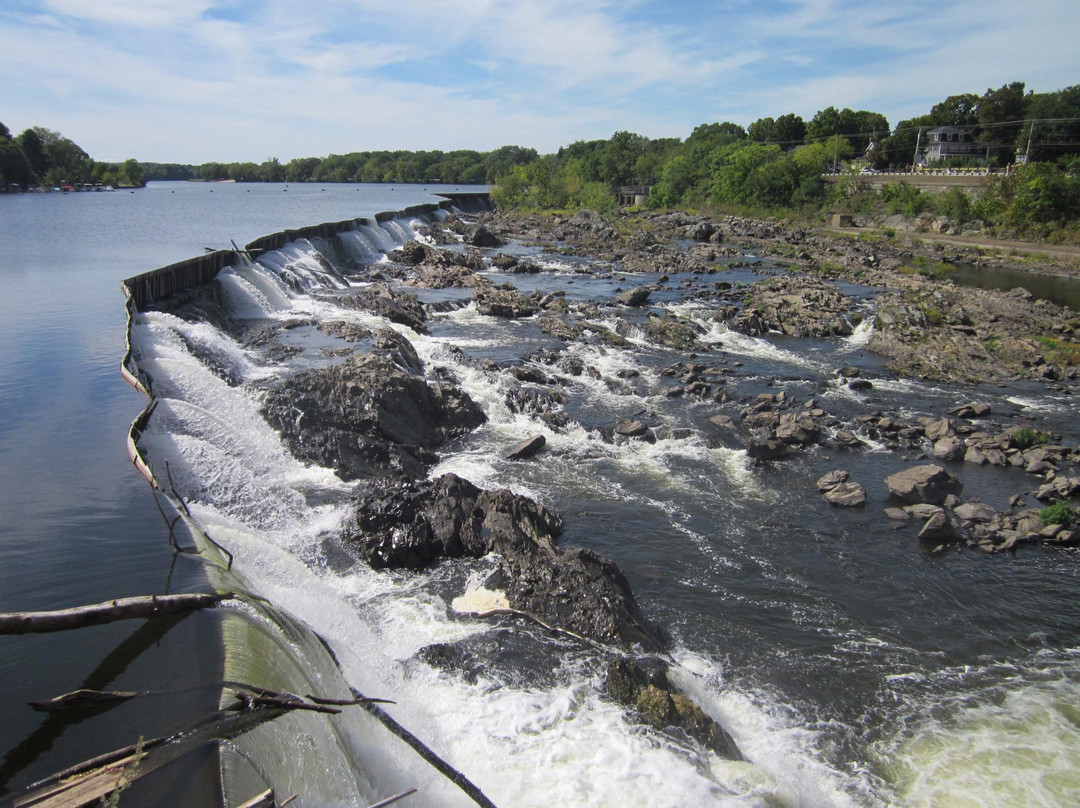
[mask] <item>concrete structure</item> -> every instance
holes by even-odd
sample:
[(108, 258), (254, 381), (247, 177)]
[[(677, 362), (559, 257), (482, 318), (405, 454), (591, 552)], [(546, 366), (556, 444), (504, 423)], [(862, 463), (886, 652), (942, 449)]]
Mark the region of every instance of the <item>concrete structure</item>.
[(983, 173), (972, 173), (964, 172), (948, 173), (943, 170), (939, 172), (922, 171), (899, 173), (884, 173), (845, 175), (823, 174), (824, 181), (831, 183), (854, 181), (865, 187), (878, 190), (887, 185), (904, 182), (925, 192), (944, 192), (956, 187), (974, 196), (986, 183), (991, 175)]
[(639, 207), (644, 206), (651, 190), (651, 186), (621, 186), (616, 190), (617, 204), (621, 207), (635, 206)]

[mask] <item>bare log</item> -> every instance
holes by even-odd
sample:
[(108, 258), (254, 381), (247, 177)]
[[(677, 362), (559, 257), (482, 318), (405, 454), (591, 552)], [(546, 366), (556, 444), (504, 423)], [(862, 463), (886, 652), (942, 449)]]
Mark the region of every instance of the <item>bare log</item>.
[(236, 808), (275, 808), (276, 804), (273, 791), (272, 789), (268, 789), (240, 805)]
[(125, 598), (96, 604), (55, 611), (0, 613), (0, 635), (9, 634), (42, 633), (68, 630), (104, 624), (125, 619), (148, 618), (209, 607), (233, 597), (233, 593), (215, 594), (193, 593), (174, 595), (156, 595)]
[(139, 692), (123, 691), (101, 691), (89, 689), (81, 689), (52, 698), (46, 701), (33, 701), (28, 703), (33, 709), (42, 712), (56, 712), (66, 709), (93, 706), (104, 706), (126, 701), (139, 695)]
[(387, 699), (368, 697), (349, 699), (333, 699), (317, 697), (309, 694), (306, 698), (315, 704), (337, 706), (348, 706), (370, 704), (397, 704), (397, 702)]
[(370, 808), (384, 808), (418, 791), (415, 787), (390, 797), (367, 807)]

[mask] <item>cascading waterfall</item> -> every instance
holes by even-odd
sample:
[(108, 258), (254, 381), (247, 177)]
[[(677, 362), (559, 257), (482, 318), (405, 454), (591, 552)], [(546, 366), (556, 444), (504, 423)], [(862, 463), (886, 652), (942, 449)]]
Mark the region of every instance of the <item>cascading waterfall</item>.
[[(635, 325), (628, 335), (636, 350), (614, 351), (597, 344), (571, 343), (564, 352), (595, 372), (566, 377), (565, 389), (576, 420), (563, 430), (508, 402), (516, 381), (483, 371), (469, 357), (515, 355), (515, 362), (547, 374), (553, 370), (522, 355), (517, 342), (544, 344), (529, 323), (494, 321), (468, 305), (434, 319), (428, 336), (371, 314), (337, 306), (329, 294), (350, 284), (309, 241), (300, 240), (219, 275), (232, 318), (269, 321), (300, 313), (398, 331), (410, 341), (427, 368), (443, 367), (485, 411), (488, 423), (445, 449), (431, 476), (452, 471), (483, 487), (505, 487), (555, 505), (567, 519), (566, 542), (593, 540), (602, 551), (635, 554), (627, 542), (665, 541), (665, 558), (643, 561), (644, 600), (673, 624), (673, 679), (732, 734), (749, 761), (731, 762), (637, 724), (627, 711), (601, 695), (606, 657), (523, 626), (498, 628), (454, 615), (448, 601), (483, 582), (494, 567), (488, 559), (442, 564), (422, 573), (376, 572), (345, 554), (334, 538), (352, 490), (327, 468), (308, 467), (292, 458), (259, 413), (259, 385), (291, 370), (290, 364), (269, 364), (211, 326), (153, 312), (139, 315), (132, 330), (139, 367), (152, 378), (159, 403), (139, 442), (152, 465), (167, 461), (196, 521), (235, 555), (237, 568), (254, 592), (302, 620), (331, 645), (348, 683), (363, 692), (396, 699), (393, 714), (503, 806), (607, 805), (857, 806), (942, 804), (931, 775), (957, 780), (976, 801), (1001, 784), (968, 778), (978, 758), (1013, 722), (1034, 713), (1049, 754), (1077, 748), (1080, 737), (1066, 704), (1080, 695), (1073, 660), (1061, 660), (1058, 680), (1020, 691), (1003, 689), (984, 705), (943, 704), (912, 733), (903, 724), (886, 730), (868, 745), (869, 763), (835, 751), (855, 744), (876, 704), (846, 722), (735, 669), (725, 650), (703, 651), (713, 630), (671, 610), (680, 596), (703, 615), (717, 598), (747, 601), (808, 635), (851, 632), (808, 572), (763, 548), (771, 533), (751, 527), (792, 500), (774, 480), (754, 474), (743, 450), (717, 446), (701, 429), (685, 427), (702, 405), (669, 402), (661, 391), (664, 356)], [(370, 720), (341, 717), (336, 740), (306, 737), (304, 741), (364, 748), (364, 768), (357, 781), (423, 785), (427, 804), (468, 805), (467, 799), (391, 743), (380, 747)], [(822, 376), (818, 393), (830, 394), (831, 364), (870, 339), (872, 317), (830, 357), (807, 356), (764, 339), (736, 335), (689, 306), (675, 310), (701, 327), (702, 341), (767, 369), (799, 367)], [(495, 647), (506, 632), (523, 635), (522, 646), (547, 648), (547, 669), (522, 671), (528, 659), (465, 671), (434, 667), (416, 655), (431, 644), (470, 641)], [(350, 259), (371, 263), (417, 235), (410, 223), (390, 220), (337, 235)], [(613, 416), (644, 416), (670, 437), (653, 443), (604, 441), (599, 426)], [(528, 465), (506, 461), (501, 452), (524, 434), (544, 434), (549, 451)], [(869, 665), (875, 637), (834, 642), (846, 666)], [(678, 577), (688, 595), (663, 594), (662, 581)], [(331, 797), (336, 804), (351, 804), (356, 792), (350, 784)], [(921, 652), (901, 646), (896, 653), (909, 668)], [(1028, 782), (1024, 787), (1058, 795), (1067, 791)], [(1077, 762), (1069, 758), (1062, 778), (1075, 777)], [(896, 698), (887, 679), (883, 703)], [(1019, 765), (999, 759), (1007, 773)], [(614, 331), (614, 318), (598, 323)]]

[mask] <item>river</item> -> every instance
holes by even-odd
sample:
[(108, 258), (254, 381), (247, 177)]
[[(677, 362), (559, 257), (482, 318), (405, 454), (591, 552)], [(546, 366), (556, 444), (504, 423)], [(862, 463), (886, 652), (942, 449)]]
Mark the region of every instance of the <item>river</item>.
[[(298, 242), (221, 281), (233, 316), (289, 325), (284, 358), (162, 311), (138, 315), (132, 334), (140, 367), (153, 375), (161, 403), (139, 444), (158, 462), (168, 459), (196, 520), (234, 554), (243, 585), (313, 628), (333, 649), (348, 685), (399, 702), (392, 713), (502, 806), (578, 805), (927, 806), (1066, 805), (1080, 801), (1080, 588), (1075, 552), (1033, 546), (993, 557), (965, 549), (936, 553), (883, 516), (886, 476), (916, 460), (866, 434), (856, 452), (814, 448), (784, 462), (754, 467), (740, 447), (717, 438), (706, 420), (772, 392), (815, 402), (846, 424), (872, 411), (932, 416), (972, 399), (987, 403), (1001, 427), (1023, 420), (1080, 444), (1073, 403), (1029, 383), (975, 390), (895, 378), (864, 347), (873, 318), (870, 292), (847, 286), (869, 317), (853, 337), (831, 341), (747, 337), (722, 329), (694, 294), (716, 278), (678, 274), (650, 304), (700, 323), (703, 346), (693, 360), (725, 374), (728, 404), (664, 395), (665, 368), (688, 357), (629, 332), (629, 349), (590, 339), (564, 344), (543, 334), (533, 321), (485, 317), (466, 304), (470, 290), (420, 292), (421, 300), (440, 303), (423, 336), (398, 325), (427, 367), (444, 367), (489, 417), (483, 428), (443, 448), (433, 475), (451, 470), (483, 487), (508, 487), (560, 511), (567, 527), (560, 541), (610, 555), (625, 572), (647, 617), (671, 634), (672, 679), (731, 734), (748, 760), (734, 762), (649, 727), (603, 695), (604, 655), (513, 623), (487, 624), (455, 616), (448, 603), (491, 572), (488, 560), (440, 564), (425, 573), (372, 572), (334, 539), (350, 490), (329, 471), (293, 460), (258, 413), (259, 391), (292, 370), (336, 363), (339, 343), (316, 330), (312, 320), (342, 319), (370, 328), (385, 322), (276, 281), (323, 266), (310, 242)], [(173, 554), (152, 494), (123, 451), (127, 427), (144, 402), (119, 380), (125, 325), (118, 279), (265, 233), (433, 201), (421, 187), (161, 184), (136, 193), (0, 198), (5, 298), (0, 349), (2, 551), (0, 610), (57, 607), (133, 594), (205, 589), (206, 572), (197, 558)], [(9, 719), (0, 731), (9, 788), (104, 750), (183, 726), (216, 704), (213, 677), (246, 664), (222, 655), (257, 657), (274, 633), (239, 632), (211, 614), (198, 614), (158, 637), (131, 643), (133, 627), (101, 627), (58, 638), (3, 637), (0, 673)], [(345, 722), (330, 741), (343, 747), (321, 770), (292, 772), (302, 805), (364, 805), (372, 786), (423, 785), (427, 804), (470, 804), (399, 749), (379, 746), (377, 729)], [(588, 261), (526, 244), (511, 248), (544, 268), (537, 276), (489, 274), (490, 278), (605, 308), (618, 289), (650, 280), (591, 268)], [(536, 357), (546, 347), (595, 370), (562, 381), (569, 426), (558, 429), (508, 404), (509, 379), (477, 369), (481, 358), (551, 373)], [(22, 703), (72, 690), (87, 683), (158, 692), (150, 708), (124, 707), (51, 726)], [(1023, 471), (953, 463), (965, 494), (1004, 510), (1011, 495), (1037, 486)], [(840, 465), (867, 486), (866, 509), (836, 509), (820, 499), (813, 481)], [(654, 443), (606, 441), (603, 428), (628, 416), (645, 419), (663, 436)], [(405, 219), (371, 231), (361, 242), (371, 257), (410, 238), (419, 223)], [(526, 464), (503, 460), (505, 447), (536, 431), (547, 438), (546, 451)], [(437, 667), (422, 650), (438, 642), (462, 648), (466, 665)], [(874, 387), (855, 393), (834, 377), (838, 365), (856, 365)], [(773, 267), (742, 262), (722, 274), (730, 283), (752, 283)], [(295, 728), (298, 759), (321, 748), (311, 723)], [(244, 747), (270, 780), (272, 757)]]

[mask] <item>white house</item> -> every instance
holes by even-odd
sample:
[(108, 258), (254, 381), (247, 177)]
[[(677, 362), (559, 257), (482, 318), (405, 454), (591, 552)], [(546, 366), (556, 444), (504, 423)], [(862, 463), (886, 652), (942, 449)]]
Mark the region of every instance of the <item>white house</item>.
[(926, 132), (927, 143), (925, 154), (925, 162), (930, 163), (951, 158), (968, 158), (985, 156), (986, 146), (975, 140), (973, 136), (962, 128), (951, 126), (942, 126)]

